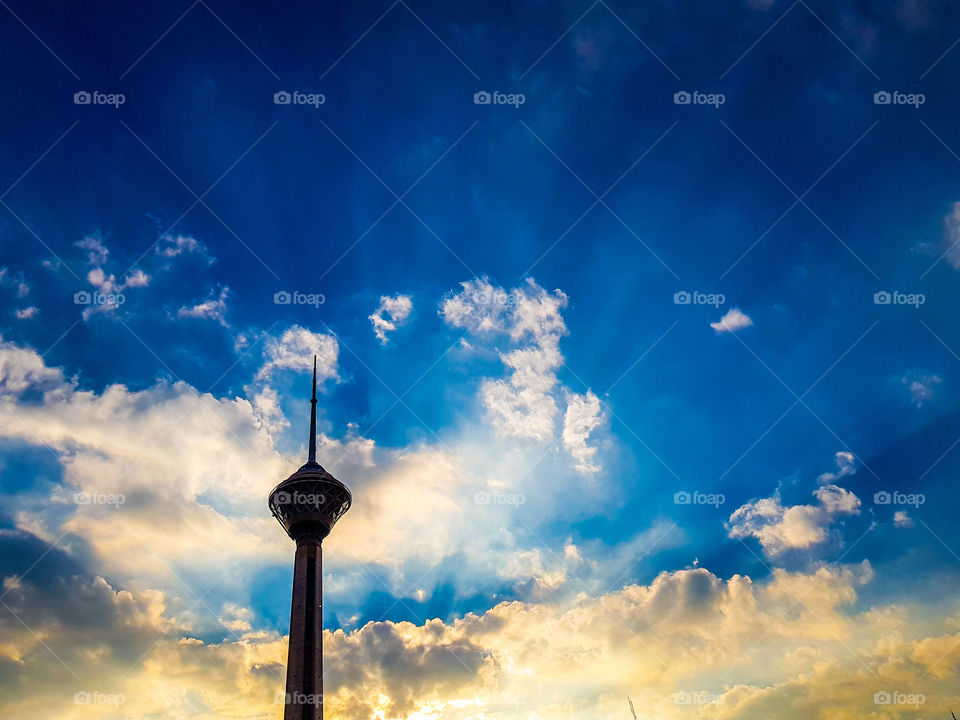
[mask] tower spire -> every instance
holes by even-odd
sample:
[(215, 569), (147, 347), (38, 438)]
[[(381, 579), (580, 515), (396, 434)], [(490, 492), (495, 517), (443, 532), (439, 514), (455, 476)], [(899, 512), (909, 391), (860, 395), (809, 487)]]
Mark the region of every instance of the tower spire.
[(317, 357), (315, 354), (314, 358), (313, 379), (311, 405), (311, 415), (310, 428), (309, 449), (308, 462), (316, 463), (316, 408), (317, 404), (316, 389), (316, 377)]

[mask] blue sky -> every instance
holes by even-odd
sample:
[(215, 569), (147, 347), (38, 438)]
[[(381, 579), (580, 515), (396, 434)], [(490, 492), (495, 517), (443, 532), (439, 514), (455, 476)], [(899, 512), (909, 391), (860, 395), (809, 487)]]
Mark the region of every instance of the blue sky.
[[(708, 709), (676, 700), (677, 692), (725, 698), (724, 718), (757, 718), (790, 701), (802, 716), (942, 717), (955, 695), (959, 531), (954, 520), (960, 338), (954, 316), (960, 269), (960, 136), (954, 121), (960, 16), (943, 2), (891, 0), (871, 5), (774, 0), (637, 7), (613, 3), (356, 3), (291, 9), (203, 1), (175, 6), (4, 4), (0, 185), (0, 395), (8, 416), (0, 425), (0, 482), (8, 643), (0, 646), (4, 712), (20, 718), (28, 690), (58, 717), (87, 717), (75, 691), (125, 695), (116, 715), (147, 717), (126, 682), (156, 683), (169, 717), (272, 717), (270, 669), (283, 662), (293, 547), (267, 514), (266, 495), (305, 455), (311, 356), (321, 354), (320, 461), (354, 490), (355, 505), (327, 542), (326, 613), (336, 708), (347, 718), (623, 717), (622, 695), (641, 697), (650, 717), (695, 717)], [(511, 678), (553, 630), (517, 618), (547, 612), (564, 628), (582, 612), (661, 593), (667, 606), (710, 606), (697, 643), (664, 624), (659, 636), (676, 638), (660, 673), (645, 665), (657, 603), (638, 600), (625, 622), (639, 642), (623, 655), (596, 649), (598, 666), (627, 668), (604, 679), (567, 680), (547, 658), (526, 668), (543, 680), (526, 693)], [(744, 577), (756, 588), (757, 626), (778, 625), (763, 599), (838, 588), (776, 643), (722, 635)], [(112, 606), (116, 624), (68, 633), (53, 647), (45, 629), (78, 625), (85, 611), (53, 602), (65, 582)], [(852, 672), (850, 654), (865, 658), (857, 693), (825, 702), (832, 686), (818, 677), (804, 696), (800, 679), (833, 661)], [(258, 688), (257, 695), (214, 699), (200, 691), (218, 671)], [(96, 680), (76, 670), (101, 633), (115, 637)], [(683, 649), (704, 642), (740, 652), (701, 659), (697, 675)], [(876, 691), (925, 694), (924, 705), (877, 706)], [(444, 653), (468, 646), (454, 673), (431, 663), (438, 636)], [(483, 624), (539, 628), (509, 647)], [(61, 698), (40, 672), (53, 653), (67, 694)], [(77, 293), (121, 293), (122, 305), (77, 304)], [(154, 662), (179, 666), (187, 689), (165, 685)], [(520, 105), (475, 103), (477, 92), (522, 94)], [(276, 104), (280, 92), (322, 94), (323, 104)], [(420, 660), (401, 660), (369, 639), (388, 636)], [(281, 292), (322, 295), (318, 305), (276, 304)], [(76, 103), (82, 92), (122, 95), (122, 105)], [(682, 92), (721, 96), (715, 105), (676, 102)], [(893, 677), (882, 669), (909, 656), (916, 665)], [(780, 675), (768, 671), (769, 656), (793, 658)], [(176, 654), (197, 642), (203, 660)], [(713, 303), (677, 303), (686, 291)], [(236, 665), (237, 647), (260, 661)], [(892, 636), (917, 646), (891, 649)]]

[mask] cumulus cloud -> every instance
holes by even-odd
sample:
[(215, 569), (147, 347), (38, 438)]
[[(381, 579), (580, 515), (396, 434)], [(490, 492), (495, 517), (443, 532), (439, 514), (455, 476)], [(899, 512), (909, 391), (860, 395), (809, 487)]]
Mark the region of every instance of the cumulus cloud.
[(339, 351), (339, 345), (336, 339), (331, 335), (313, 332), (298, 325), (293, 325), (282, 334), (280, 338), (268, 338), (264, 343), (266, 359), (256, 376), (257, 380), (268, 380), (276, 370), (292, 370), (300, 372), (309, 372), (313, 370), (314, 356), (317, 356), (317, 375), (318, 385), (327, 380), (338, 380), (337, 368)]
[[(954, 667), (960, 662), (960, 636), (949, 620), (900, 603), (860, 608), (859, 590), (874, 579), (871, 565), (823, 564), (801, 573), (776, 569), (763, 581), (736, 574), (725, 579), (702, 567), (661, 572), (648, 583), (620, 586), (620, 580), (666, 531), (658, 527), (612, 549), (569, 540), (555, 551), (524, 539), (524, 525), (595, 515), (589, 496), (567, 503), (574, 482), (556, 466), (539, 476), (518, 480), (537, 453), (525, 453), (472, 425), (436, 444), (384, 449), (350, 430), (340, 439), (321, 434), (319, 451), (326, 466), (353, 486), (359, 501), (325, 544), (325, 605), (335, 610), (371, 567), (393, 593), (434, 586), (421, 577), (444, 561), (455, 564), (458, 582), (468, 583), (480, 568), (497, 588), (514, 587), (512, 599), (449, 621), (375, 622), (324, 634), (326, 704), (331, 717), (461, 720), (482, 717), (584, 720), (623, 715), (625, 694), (652, 715), (670, 720), (688, 719), (690, 707), (675, 703), (677, 692), (705, 691), (723, 698), (715, 715), (722, 720), (801, 719), (829, 716), (842, 706), (847, 718), (870, 717), (876, 687), (904, 687), (923, 674), (929, 700), (924, 712), (941, 713), (956, 696)], [(91, 708), (73, 703), (74, 692), (95, 691), (124, 695), (123, 716), (191, 718), (276, 716), (275, 696), (283, 687), (286, 640), (252, 610), (246, 594), (265, 568), (288, 567), (293, 549), (264, 507), (265, 490), (299, 463), (278, 453), (257, 414), (281, 418), (275, 392), (255, 402), (201, 393), (184, 383), (162, 383), (138, 392), (117, 384), (96, 392), (82, 389), (32, 350), (0, 340), (0, 437), (51, 449), (63, 464), (63, 479), (43, 487), (30, 505), (19, 492), (7, 506), (18, 528), (0, 530), (0, 562), (7, 609), (0, 613), (0, 715), (83, 719)], [(828, 484), (817, 491), (813, 507), (830, 519), (854, 513), (860, 502), (849, 492)], [(571, 402), (573, 447), (595, 430), (596, 403), (589, 392)], [(312, 367), (310, 351), (298, 362), (281, 360), (291, 348), (310, 349), (296, 326), (283, 334), (267, 361), (304, 372)], [(123, 493), (128, 500), (120, 507), (73, 502), (73, 492)], [(477, 489), (490, 493), (522, 493), (537, 501), (515, 506), (475, 500)], [(780, 498), (775, 542), (797, 541)], [(10, 558), (37, 558), (46, 558), (28, 573)], [(560, 592), (576, 574), (575, 592)]]
[(212, 293), (208, 299), (191, 307), (181, 307), (178, 311), (178, 317), (183, 318), (205, 319), (216, 321), (224, 327), (230, 327), (225, 319), (227, 308), (226, 302), (229, 292), (229, 287), (223, 287), (218, 297), (214, 297)]
[(603, 424), (603, 412), (599, 398), (589, 390), (584, 394), (569, 393), (567, 397), (567, 407), (564, 415), (562, 437), (564, 445), (576, 462), (575, 469), (584, 473), (596, 473), (602, 469), (592, 461), (598, 448), (588, 445), (591, 434)]
[(87, 263), (93, 267), (88, 271), (86, 279), (94, 291), (93, 295), (85, 291), (81, 295), (87, 295), (86, 306), (81, 314), (86, 321), (94, 314), (113, 313), (127, 301), (122, 291), (132, 288), (141, 288), (149, 285), (150, 276), (139, 269), (133, 270), (119, 283), (114, 274), (106, 272), (103, 268), (110, 253), (99, 237), (89, 236), (75, 244), (88, 252)]
[[(508, 290), (494, 285), (486, 278), (475, 278), (461, 284), (461, 291), (449, 294), (441, 303), (439, 313), (449, 326), (464, 329), (480, 342), (491, 343), (506, 336), (511, 348), (497, 353), (508, 374), (506, 379), (486, 378), (481, 385), (480, 397), (495, 429), (503, 436), (546, 442), (557, 437), (557, 420), (561, 401), (567, 402), (560, 437), (575, 459), (577, 472), (590, 473), (600, 471), (600, 466), (593, 461), (597, 449), (587, 445), (587, 440), (603, 421), (599, 400), (589, 391), (581, 396), (561, 386), (557, 374), (564, 361), (559, 342), (569, 333), (562, 315), (569, 299), (561, 290), (547, 291), (530, 278), (522, 286)], [(468, 342), (465, 349), (474, 349)]]
[(822, 543), (827, 539), (829, 529), (835, 520), (845, 515), (858, 515), (861, 501), (851, 492), (831, 483), (816, 489), (813, 494), (817, 502), (811, 505), (783, 506), (778, 492), (771, 497), (750, 502), (737, 509), (730, 517), (727, 525), (729, 536), (733, 538), (756, 538), (767, 556), (776, 556), (788, 550), (803, 550)]
[(410, 296), (399, 294), (393, 297), (387, 296), (381, 296), (377, 309), (369, 317), (375, 334), (382, 344), (386, 344), (388, 340), (388, 335), (406, 322), (412, 310), (412, 300)]
[[(676, 698), (698, 693), (719, 699), (704, 709), (721, 720), (806, 720), (811, 717), (857, 718), (874, 716), (876, 688), (912, 688), (923, 676), (924, 715), (947, 716), (957, 697), (953, 668), (960, 662), (960, 634), (947, 623), (932, 623), (914, 608), (890, 605), (859, 609), (859, 591), (875, 577), (870, 564), (827, 565), (810, 572), (792, 573), (777, 569), (762, 583), (738, 574), (724, 579), (704, 568), (660, 572), (649, 584), (633, 584), (566, 606), (543, 602), (510, 601), (452, 621), (372, 622), (351, 631), (324, 632), (326, 710), (331, 716), (393, 720), (467, 720), (480, 717), (586, 720), (626, 715), (625, 695), (652, 717), (679, 720), (691, 717), (689, 706)], [(0, 706), (12, 718), (40, 712), (49, 717), (80, 718), (85, 708), (74, 705), (73, 693), (83, 689), (122, 694), (124, 715), (199, 718), (276, 715), (275, 697), (283, 688), (286, 637), (256, 628), (257, 618), (242, 604), (226, 603), (218, 615), (229, 636), (205, 641), (172, 618), (177, 610), (163, 594), (118, 590), (99, 578), (63, 586), (59, 604), (27, 581), (13, 591), (8, 601), (75, 674), (73, 678), (9, 613), (0, 618), (18, 661), (10, 664)], [(76, 617), (91, 617), (96, 622), (86, 631)], [(131, 652), (143, 655), (131, 668)], [(31, 602), (45, 608), (31, 613)], [(83, 660), (95, 652), (96, 663)]]
[(895, 527), (902, 528), (910, 528), (914, 527), (914, 523), (907, 511), (899, 510), (894, 513), (893, 518)]
[(750, 317), (737, 308), (732, 308), (718, 321), (709, 324), (718, 333), (727, 332), (731, 332), (754, 325)]
[(845, 451), (837, 451), (834, 456), (837, 469), (835, 472), (828, 472), (821, 474), (818, 478), (818, 482), (823, 483), (832, 483), (842, 478), (855, 473), (855, 459), (852, 453)]
[(32, 306), (23, 308), (19, 308), (15, 310), (15, 315), (17, 319), (29, 319), (35, 316), (39, 312), (39, 308)]

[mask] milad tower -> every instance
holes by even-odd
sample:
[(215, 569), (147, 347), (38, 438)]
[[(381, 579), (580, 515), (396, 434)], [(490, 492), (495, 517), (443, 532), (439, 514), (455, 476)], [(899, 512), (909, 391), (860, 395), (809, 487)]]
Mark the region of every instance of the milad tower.
[(314, 357), (313, 390), (312, 394), (308, 461), (293, 474), (274, 488), (269, 497), (269, 508), (296, 545), (286, 683), (284, 720), (323, 720), (322, 613), (322, 567), (321, 542), (350, 507), (353, 500), (349, 489), (316, 462), (316, 357)]

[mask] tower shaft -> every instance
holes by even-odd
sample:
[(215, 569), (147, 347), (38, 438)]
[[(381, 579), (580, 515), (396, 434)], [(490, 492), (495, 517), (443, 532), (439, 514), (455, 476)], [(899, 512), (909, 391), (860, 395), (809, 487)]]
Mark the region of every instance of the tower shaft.
[(283, 720), (323, 720), (322, 621), (322, 555), (320, 538), (298, 538), (295, 559), (286, 683), (286, 702)]

